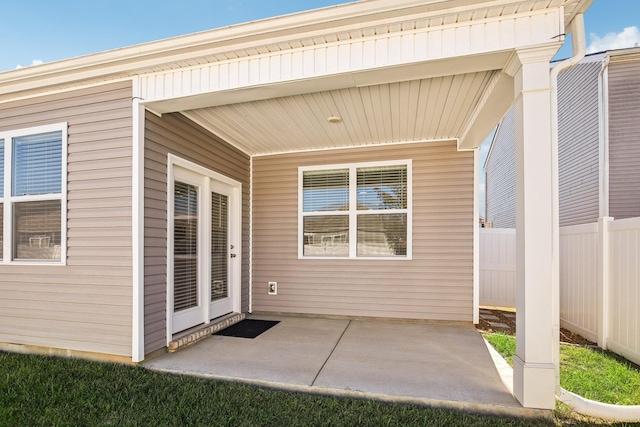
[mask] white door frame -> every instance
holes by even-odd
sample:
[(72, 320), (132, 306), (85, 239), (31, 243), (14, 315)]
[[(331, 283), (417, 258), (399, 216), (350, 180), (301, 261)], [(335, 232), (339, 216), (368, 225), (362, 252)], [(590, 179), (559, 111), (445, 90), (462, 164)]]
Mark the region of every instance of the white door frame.
[[(167, 345), (172, 339), (173, 331), (173, 262), (174, 182), (175, 184), (174, 169), (177, 166), (194, 173), (229, 186), (231, 191), (229, 199), (229, 244), (234, 246), (232, 253), (237, 256), (229, 258), (229, 289), (233, 312), (241, 312), (241, 277), (242, 255), (242, 184), (228, 177), (169, 153), (167, 165), (167, 291), (166, 298), (167, 302), (166, 311)], [(204, 237), (199, 239), (198, 257), (202, 260), (198, 265), (199, 275), (209, 271), (209, 257), (201, 255), (207, 254), (210, 249), (209, 234), (210, 236), (210, 221), (201, 221), (204, 227), (199, 227), (199, 234)], [(201, 286), (202, 291), (199, 300), (202, 305), (202, 323), (208, 324), (211, 320), (210, 286)], [(205, 179), (199, 196), (208, 199), (211, 192), (210, 181)], [(199, 209), (199, 215), (203, 220), (207, 215), (208, 209)]]

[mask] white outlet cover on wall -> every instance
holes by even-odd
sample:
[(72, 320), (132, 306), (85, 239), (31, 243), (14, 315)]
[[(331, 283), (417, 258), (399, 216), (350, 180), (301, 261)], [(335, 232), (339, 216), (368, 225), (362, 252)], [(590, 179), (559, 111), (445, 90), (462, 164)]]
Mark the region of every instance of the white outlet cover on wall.
[(268, 282), (268, 294), (271, 295), (277, 295), (277, 282)]

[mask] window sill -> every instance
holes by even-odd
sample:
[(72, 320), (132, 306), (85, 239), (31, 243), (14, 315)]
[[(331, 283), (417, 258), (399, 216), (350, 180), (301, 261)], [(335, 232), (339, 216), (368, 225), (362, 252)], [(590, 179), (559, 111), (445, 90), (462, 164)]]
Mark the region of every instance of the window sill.
[(67, 266), (66, 262), (58, 261), (50, 261), (50, 262), (38, 260), (14, 260), (12, 261), (8, 261), (6, 262), (0, 261), (0, 265), (5, 265), (10, 266), (8, 265), (19, 266)]

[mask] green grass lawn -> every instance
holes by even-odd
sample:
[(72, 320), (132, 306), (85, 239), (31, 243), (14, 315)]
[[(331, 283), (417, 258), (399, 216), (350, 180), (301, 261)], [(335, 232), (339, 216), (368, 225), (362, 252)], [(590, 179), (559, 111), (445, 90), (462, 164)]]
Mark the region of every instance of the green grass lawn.
[(12, 354), (0, 352), (0, 426), (440, 426), (554, 426), (553, 420), (525, 420), (492, 417), (406, 405), (385, 404), (366, 400), (347, 399), (278, 391), (245, 385), (151, 372), (143, 368), (52, 357)]
[[(629, 362), (611, 353), (591, 348), (560, 344), (560, 381), (563, 388), (586, 398), (606, 403), (625, 405), (640, 405), (640, 370)], [(486, 338), (507, 361), (512, 366), (512, 358), (515, 353), (515, 337), (504, 334), (485, 334)]]

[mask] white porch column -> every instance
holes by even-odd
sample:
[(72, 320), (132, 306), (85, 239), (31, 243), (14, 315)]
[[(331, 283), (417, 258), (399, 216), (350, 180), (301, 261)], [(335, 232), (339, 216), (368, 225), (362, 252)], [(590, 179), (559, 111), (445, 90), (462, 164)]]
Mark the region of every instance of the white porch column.
[(514, 394), (523, 406), (531, 408), (551, 409), (555, 407), (556, 370), (558, 366), (559, 324), (554, 295), (558, 292), (557, 280), (554, 276), (554, 265), (558, 265), (559, 255), (554, 249), (554, 239), (558, 239), (558, 226), (554, 222), (554, 199), (558, 192), (553, 190), (553, 160), (551, 130), (552, 126), (551, 113), (550, 60), (557, 50), (557, 46), (540, 49), (520, 50), (514, 57), (508, 71), (514, 76), (516, 123), (516, 228), (517, 232), (516, 303), (517, 346), (514, 361)]

